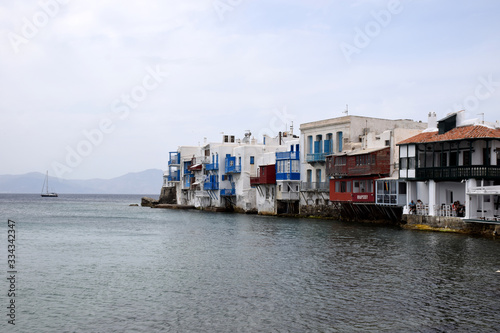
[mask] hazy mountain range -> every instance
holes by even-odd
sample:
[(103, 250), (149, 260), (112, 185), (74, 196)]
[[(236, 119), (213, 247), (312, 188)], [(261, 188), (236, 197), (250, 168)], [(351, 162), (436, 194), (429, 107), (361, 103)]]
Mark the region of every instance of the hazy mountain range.
[[(122, 176), (110, 179), (70, 180), (57, 178), (49, 176), (49, 191), (61, 194), (65, 193), (82, 194), (159, 194), (161, 190), (163, 179), (163, 171), (158, 169), (151, 169), (140, 172), (129, 173)], [(41, 193), (45, 178), (45, 174), (34, 172), (21, 175), (0, 175), (0, 193)]]

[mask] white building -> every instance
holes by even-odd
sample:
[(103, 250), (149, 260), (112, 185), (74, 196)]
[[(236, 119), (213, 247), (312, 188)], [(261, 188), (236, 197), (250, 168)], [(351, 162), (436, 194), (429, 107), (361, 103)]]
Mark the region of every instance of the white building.
[(177, 204), (190, 205), (204, 209), (228, 209), (246, 212), (257, 212), (257, 189), (250, 184), (250, 178), (258, 176), (258, 159), (262, 160), (263, 155), (273, 155), (278, 151), (285, 150), (282, 139), (276, 138), (264, 137), (263, 142), (257, 142), (248, 131), (243, 139), (237, 139), (232, 135), (224, 135), (222, 142), (209, 143), (199, 147), (182, 146), (175, 152), (170, 152), (169, 170), (165, 175), (164, 186), (176, 187)]
[(399, 143), (400, 157), (400, 178), (408, 182), (407, 201), (417, 203), (418, 199), (423, 203), (414, 210), (409, 205), (405, 209), (405, 213), (413, 213), (434, 216), (458, 216), (473, 220), (499, 220), (500, 190), (500, 126), (498, 121), (494, 124), (484, 122), (477, 119), (465, 120), (464, 111), (449, 114), (438, 122), (435, 114), (429, 114), (429, 128), (422, 133)]
[[(366, 148), (370, 139), (379, 141), (384, 145), (390, 145), (394, 137), (386, 137), (381, 133), (398, 128), (405, 129), (424, 129), (427, 124), (404, 119), (393, 120), (356, 116), (344, 116), (341, 117), (301, 124), (300, 128), (301, 134), (301, 189), (300, 206), (301, 212), (306, 212), (311, 209), (315, 210), (316, 206), (329, 205), (329, 178), (326, 174), (326, 156), (334, 154), (338, 155), (348, 151)], [(373, 132), (373, 138), (366, 135)], [(394, 131), (388, 132), (391, 136)]]

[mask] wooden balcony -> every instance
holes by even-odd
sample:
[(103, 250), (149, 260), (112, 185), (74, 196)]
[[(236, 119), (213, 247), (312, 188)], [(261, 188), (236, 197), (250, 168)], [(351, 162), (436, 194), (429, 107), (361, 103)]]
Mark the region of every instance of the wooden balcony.
[(436, 181), (451, 180), (460, 180), (473, 178), (489, 180), (494, 180), (500, 178), (500, 166), (456, 166), (452, 167), (437, 167), (417, 168), (416, 171), (415, 178), (419, 180), (424, 180), (431, 179)]
[(250, 185), (252, 186), (263, 185), (269, 185), (276, 184), (276, 173), (275, 166), (274, 164), (272, 165), (259, 166), (259, 176), (255, 177), (250, 177)]

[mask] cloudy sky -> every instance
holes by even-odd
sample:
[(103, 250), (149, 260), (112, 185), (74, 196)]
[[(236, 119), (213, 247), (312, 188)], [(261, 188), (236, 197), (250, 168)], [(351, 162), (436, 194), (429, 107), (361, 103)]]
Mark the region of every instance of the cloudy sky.
[(135, 1), (100, 0), (1, 1), (0, 9), (0, 174), (19, 174), (36, 171), (71, 179), (110, 178), (150, 168), (166, 169), (169, 151), (176, 150), (179, 145), (197, 145), (205, 139), (219, 142), (222, 132), (242, 137), (246, 129), (256, 136), (275, 133), (294, 123), (296, 134), (301, 123), (341, 116), (348, 103), (349, 114), (397, 119), (404, 118), (426, 121), (428, 111), (435, 111), (440, 119), (451, 111), (466, 109), (469, 117), (482, 117), (490, 121), (500, 119), (500, 19), (500, 3), (496, 0), (473, 1), (283, 0), (156, 0)]

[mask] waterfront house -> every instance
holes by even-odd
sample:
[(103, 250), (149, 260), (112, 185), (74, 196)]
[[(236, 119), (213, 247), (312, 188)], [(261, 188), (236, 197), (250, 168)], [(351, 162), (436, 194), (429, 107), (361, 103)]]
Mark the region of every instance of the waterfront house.
[(259, 214), (299, 214), (298, 208), (300, 183), (300, 169), (299, 160), (300, 156), (299, 143), (299, 139), (290, 132), (283, 132), (281, 139), (281, 145), (273, 152), (263, 154), (259, 157), (257, 175), (250, 178), (250, 185), (256, 189), (257, 207)]
[(190, 205), (203, 209), (225, 209), (249, 212), (258, 212), (257, 202), (256, 187), (251, 185), (250, 179), (258, 175), (258, 161), (262, 155), (269, 154), (274, 157), (276, 152), (285, 150), (284, 141), (279, 138), (264, 137), (262, 142), (257, 142), (256, 138), (251, 138), (251, 133), (247, 131), (243, 139), (236, 139), (234, 135), (223, 135), (222, 142), (205, 143), (200, 147), (182, 146), (176, 151), (169, 154), (169, 167), (164, 177), (164, 187), (175, 193), (175, 203), (185, 205)]
[(327, 176), (331, 177), (330, 182), (330, 191), (329, 199), (336, 202), (367, 203), (375, 203), (375, 180), (379, 178), (389, 176), (391, 160), (390, 157), (390, 146), (383, 148), (371, 148), (351, 151), (344, 154), (332, 155), (326, 158), (327, 171)]
[(292, 136), (291, 140), (287, 142), (288, 150), (283, 152), (276, 152), (275, 156), (276, 170), (276, 213), (281, 214), (299, 214), (300, 188), (300, 182), (301, 178), (300, 171), (300, 142), (298, 138)]
[[(395, 141), (380, 135), (388, 130), (402, 129), (419, 130), (426, 128), (425, 123), (404, 119), (393, 120), (358, 116), (344, 116), (340, 117), (307, 123), (300, 126), (301, 136), (301, 147), (305, 147), (301, 150), (301, 171), (302, 181), (301, 186), (300, 209), (301, 213), (310, 214), (317, 214), (320, 210), (328, 212), (324, 207), (332, 204), (330, 197), (330, 176), (326, 171), (327, 156), (332, 155), (338, 156), (355, 154), (364, 155), (362, 149), (370, 149), (368, 145), (371, 139), (375, 140), (383, 138), (383, 146), (391, 146)], [(364, 184), (374, 189), (372, 176), (371, 180), (365, 179)], [(389, 131), (387, 135), (391, 135), (394, 133)], [(385, 176), (391, 175), (386, 171)]]
[(269, 152), (259, 156), (257, 162), (258, 164), (257, 175), (249, 178), (251, 187), (256, 189), (256, 199), (257, 209), (259, 214), (273, 215), (276, 214), (276, 168), (275, 161), (276, 152)]
[(405, 213), (434, 216), (457, 216), (462, 217), (466, 220), (491, 221), (499, 220), (500, 190), (500, 125), (498, 121), (494, 124), (485, 122), (478, 119), (466, 120), (464, 110), (449, 114), (438, 122), (435, 113), (429, 113), (429, 128), (423, 132), (399, 143), (400, 159), (400, 166), (399, 177), (407, 182), (407, 201), (417, 203), (416, 208), (405, 206)]

